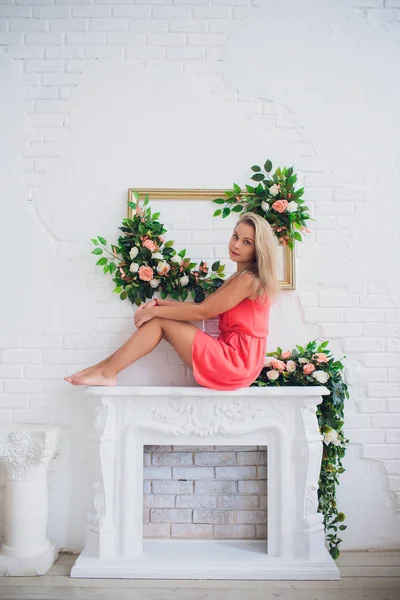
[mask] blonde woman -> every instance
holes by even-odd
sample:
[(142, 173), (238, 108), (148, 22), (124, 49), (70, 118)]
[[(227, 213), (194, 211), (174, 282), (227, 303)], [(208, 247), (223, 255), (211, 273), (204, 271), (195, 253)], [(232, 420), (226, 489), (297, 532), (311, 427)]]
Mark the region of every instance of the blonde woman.
[[(237, 265), (236, 272), (214, 293), (199, 303), (153, 299), (137, 308), (134, 318), (137, 331), (114, 353), (99, 363), (63, 379), (75, 385), (106, 386), (116, 385), (117, 373), (149, 353), (164, 339), (172, 345), (185, 364), (192, 370), (196, 382), (207, 388), (222, 390), (232, 390), (249, 386), (258, 376), (263, 366), (266, 350), (269, 317), (271, 304), (278, 297), (279, 287), (276, 272), (276, 255), (275, 234), (267, 221), (254, 213), (248, 212), (241, 215), (229, 241), (229, 256)], [(215, 339), (189, 322), (206, 320), (218, 315), (220, 335)]]

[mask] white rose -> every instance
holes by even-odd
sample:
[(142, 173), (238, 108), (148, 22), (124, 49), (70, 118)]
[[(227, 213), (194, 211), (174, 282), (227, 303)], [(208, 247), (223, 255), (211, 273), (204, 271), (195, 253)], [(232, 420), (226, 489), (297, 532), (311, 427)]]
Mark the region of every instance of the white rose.
[(298, 207), (298, 204), (294, 201), (293, 200), (289, 202), (286, 208), (287, 211), (291, 213), (297, 211)]
[(296, 365), (295, 361), (291, 360), (289, 360), (286, 365), (286, 368), (289, 373), (292, 373), (297, 370), (295, 369), (297, 368)]
[(304, 358), (299, 358), (298, 361), (300, 364), (304, 364), (309, 362), (308, 359)]
[(324, 371), (318, 370), (317, 370), (313, 372), (312, 375), (318, 382), (322, 384), (326, 383), (329, 378), (329, 374)]
[(153, 288), (157, 288), (160, 282), (161, 281), (153, 278), (150, 282), (150, 286)]
[(270, 367), (272, 362), (274, 359), (274, 357), (266, 356), (264, 362), (264, 367)]
[(323, 440), (326, 445), (330, 445), (328, 444), (331, 443), (336, 446), (342, 445), (338, 437), (337, 431), (333, 429), (329, 429), (331, 430), (323, 434), (324, 438), (325, 439)]
[(132, 260), (137, 256), (139, 250), (138, 249), (135, 245), (130, 251), (129, 255)]
[(273, 369), (269, 371), (268, 370), (267, 375), (268, 379), (272, 380), (272, 381), (276, 380), (279, 376), (279, 372), (276, 370)]
[(181, 261), (182, 259), (177, 255), (173, 256), (172, 256), (170, 260), (177, 263), (181, 263)]
[(276, 196), (279, 192), (279, 187), (276, 183), (269, 188), (269, 191), (272, 196)]
[(164, 260), (164, 259), (163, 255), (159, 252), (157, 252), (153, 254), (153, 258), (159, 260)]
[(189, 277), (186, 275), (185, 275), (180, 278), (180, 283), (182, 286), (186, 286), (187, 285), (189, 281)]
[(261, 202), (261, 207), (264, 212), (266, 212), (270, 210), (270, 206), (269, 206), (268, 202), (264, 201)]
[(157, 270), (158, 274), (163, 275), (167, 274), (169, 271), (171, 267), (170, 266), (166, 261), (162, 261), (164, 262), (159, 262), (157, 266)]
[(132, 262), (129, 269), (132, 273), (136, 273), (138, 271), (139, 267), (138, 263), (134, 262)]

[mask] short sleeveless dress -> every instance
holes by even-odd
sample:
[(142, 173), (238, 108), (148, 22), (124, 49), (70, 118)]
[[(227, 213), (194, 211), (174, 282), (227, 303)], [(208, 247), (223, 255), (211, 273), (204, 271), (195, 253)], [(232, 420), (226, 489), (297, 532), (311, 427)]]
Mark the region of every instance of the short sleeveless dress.
[(220, 390), (234, 390), (249, 386), (257, 377), (262, 370), (265, 359), (270, 308), (270, 301), (266, 293), (259, 302), (246, 298), (233, 308), (219, 315), (219, 333), (217, 340), (200, 329), (196, 331), (192, 346), (192, 352), (193, 374), (196, 382), (205, 387)]

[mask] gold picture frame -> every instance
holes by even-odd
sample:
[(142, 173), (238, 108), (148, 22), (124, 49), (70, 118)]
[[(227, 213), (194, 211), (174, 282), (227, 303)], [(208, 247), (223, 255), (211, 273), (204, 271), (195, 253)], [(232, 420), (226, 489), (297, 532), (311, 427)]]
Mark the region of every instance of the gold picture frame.
[[(128, 188), (128, 201), (136, 203), (136, 199), (134, 195), (135, 190), (143, 201), (146, 195), (148, 195), (150, 202), (159, 200), (180, 201), (188, 200), (205, 201), (209, 201), (214, 211), (216, 205), (211, 203), (213, 199), (225, 196), (225, 190), (221, 189), (200, 189), (178, 188)], [(291, 249), (287, 246), (278, 246), (281, 253), (279, 260), (282, 273), (279, 278), (280, 289), (295, 290), (295, 267), (294, 252), (295, 248)], [(132, 218), (132, 210), (128, 205), (128, 218)], [(235, 219), (239, 215), (235, 213)], [(246, 190), (241, 191), (246, 194)]]

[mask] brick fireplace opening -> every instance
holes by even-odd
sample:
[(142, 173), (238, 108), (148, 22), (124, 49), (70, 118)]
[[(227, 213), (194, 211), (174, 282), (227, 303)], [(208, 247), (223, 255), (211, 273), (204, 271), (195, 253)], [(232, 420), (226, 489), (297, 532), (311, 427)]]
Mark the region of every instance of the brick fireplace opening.
[(234, 539), (267, 540), (267, 446), (229, 446), (145, 445), (143, 453), (143, 538), (186, 539)]

